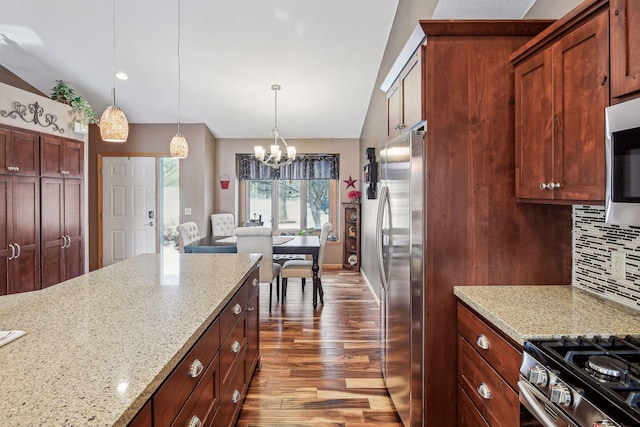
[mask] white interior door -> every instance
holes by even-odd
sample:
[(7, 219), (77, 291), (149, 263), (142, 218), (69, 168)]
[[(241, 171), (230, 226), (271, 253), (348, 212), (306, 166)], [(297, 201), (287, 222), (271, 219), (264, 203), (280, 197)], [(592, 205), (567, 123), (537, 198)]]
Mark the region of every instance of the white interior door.
[(103, 202), (103, 256), (102, 265), (104, 266), (145, 253), (156, 253), (156, 159), (152, 157), (104, 157), (102, 170), (103, 182), (102, 194)]

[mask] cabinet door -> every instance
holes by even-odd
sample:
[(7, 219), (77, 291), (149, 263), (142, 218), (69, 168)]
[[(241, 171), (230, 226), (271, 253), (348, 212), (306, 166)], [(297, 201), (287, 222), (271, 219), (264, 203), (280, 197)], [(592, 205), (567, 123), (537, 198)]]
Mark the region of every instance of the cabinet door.
[(259, 358), (259, 304), (259, 283), (253, 284), (253, 279), (250, 278), (245, 285), (248, 287), (249, 298), (247, 308), (247, 378), (251, 378), (252, 374), (256, 368)]
[(11, 208), (12, 204), (11, 190), (12, 178), (6, 175), (0, 175), (0, 295), (7, 295), (8, 266), (9, 258), (12, 254), (9, 244), (13, 243), (9, 239), (9, 235), (12, 234), (12, 212)]
[(611, 97), (620, 97), (640, 90), (640, 2), (633, 0), (611, 0), (610, 5), (611, 73)]
[(59, 283), (64, 280), (63, 259), (63, 253), (66, 242), (63, 238), (64, 230), (64, 208), (63, 204), (64, 196), (64, 180), (57, 178), (42, 178), (41, 183), (42, 214), (41, 231), (42, 242), (41, 246), (42, 256), (41, 262), (42, 274), (42, 288), (46, 287)]
[(83, 205), (83, 180), (77, 179), (64, 179), (64, 232), (68, 239), (67, 248), (65, 249), (64, 266), (65, 280), (76, 277), (84, 273), (84, 242), (82, 225), (83, 221), (82, 209)]
[(399, 81), (395, 82), (387, 94), (387, 139), (391, 139), (401, 134), (401, 93)]
[(0, 129), (0, 174), (6, 174), (11, 172), (6, 168), (11, 165), (8, 164), (10, 156), (11, 148), (11, 131), (4, 129)]
[(29, 175), (34, 176), (39, 175), (40, 164), (39, 163), (39, 135), (16, 131), (11, 131), (11, 154), (8, 161), (9, 166), (17, 167), (19, 170), (12, 172), (21, 175)]
[(84, 166), (84, 143), (81, 141), (65, 140), (64, 149), (63, 165), (66, 177), (79, 178), (83, 178)]
[(549, 191), (541, 190), (540, 185), (549, 181), (552, 176), (552, 146), (553, 142), (552, 121), (553, 110), (552, 105), (552, 61), (550, 48), (534, 56), (517, 66), (515, 70), (516, 160), (516, 197), (520, 198), (541, 199), (550, 199), (553, 194)]
[(422, 86), (422, 63), (421, 58), (422, 48), (419, 48), (414, 54), (403, 71), (400, 76), (400, 82), (402, 94), (402, 118), (401, 123), (403, 129), (408, 129), (420, 122), (423, 116), (422, 111), (422, 99), (423, 95)]
[(590, 20), (558, 41), (554, 46), (554, 145), (554, 169), (553, 182), (561, 185), (559, 189), (553, 190), (555, 199), (572, 200), (586, 200), (603, 201), (605, 186), (604, 141), (604, 110), (609, 101), (608, 68), (609, 45), (608, 38), (608, 13), (604, 10)]
[(13, 241), (19, 248), (19, 256), (8, 263), (8, 294), (40, 289), (40, 221), (39, 178), (18, 176), (13, 178), (12, 212), (13, 216)]
[(47, 135), (42, 137), (40, 146), (41, 164), (41, 176), (61, 177), (64, 152), (64, 139), (62, 138)]

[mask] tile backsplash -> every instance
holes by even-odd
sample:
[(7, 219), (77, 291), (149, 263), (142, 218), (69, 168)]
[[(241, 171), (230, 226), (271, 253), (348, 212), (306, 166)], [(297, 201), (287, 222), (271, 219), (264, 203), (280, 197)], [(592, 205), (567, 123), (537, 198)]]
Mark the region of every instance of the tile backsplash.
[[(572, 285), (600, 295), (605, 298), (636, 309), (640, 309), (640, 227), (620, 226), (604, 223), (604, 207), (596, 206), (574, 205), (573, 210), (572, 275)], [(624, 268), (624, 275), (613, 274), (612, 267), (612, 256), (614, 252), (625, 257)]]

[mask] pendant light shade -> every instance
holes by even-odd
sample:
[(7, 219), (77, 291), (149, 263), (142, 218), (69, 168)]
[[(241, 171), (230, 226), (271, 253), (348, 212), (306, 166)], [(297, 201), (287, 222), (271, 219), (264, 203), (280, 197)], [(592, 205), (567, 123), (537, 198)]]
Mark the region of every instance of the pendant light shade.
[(186, 139), (183, 134), (178, 133), (171, 139), (170, 146), (170, 153), (171, 157), (176, 158), (183, 159), (188, 157), (188, 144)]
[(102, 140), (108, 142), (115, 142), (122, 143), (127, 141), (129, 129), (128, 121), (123, 111), (115, 105), (115, 42), (116, 38), (115, 27), (115, 0), (113, 0), (113, 11), (112, 18), (113, 34), (112, 67), (112, 103), (102, 114), (99, 125)]
[(170, 156), (173, 158), (184, 159), (188, 157), (188, 144), (186, 139), (180, 131), (181, 89), (181, 74), (180, 51), (180, 38), (181, 34), (180, 29), (181, 2), (178, 0), (178, 20), (177, 27), (178, 31), (177, 44), (178, 79), (178, 111), (177, 134), (171, 139), (170, 146)]

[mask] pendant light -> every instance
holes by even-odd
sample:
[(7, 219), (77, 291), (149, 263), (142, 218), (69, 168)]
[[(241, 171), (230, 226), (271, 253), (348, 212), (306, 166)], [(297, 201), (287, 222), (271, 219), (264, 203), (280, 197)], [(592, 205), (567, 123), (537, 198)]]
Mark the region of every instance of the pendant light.
[(178, 68), (178, 110), (177, 133), (171, 140), (170, 145), (170, 157), (182, 159), (187, 158), (188, 154), (188, 144), (186, 138), (181, 134), (180, 129), (181, 95), (181, 73), (180, 50), (180, 37), (181, 33), (180, 28), (180, 22), (181, 10), (180, 5), (181, 1), (178, 0), (178, 41), (177, 46)]
[[(277, 122), (277, 93), (281, 88), (281, 86), (277, 84), (273, 84), (270, 88), (274, 91), (275, 105), (275, 122), (274, 127), (270, 135), (274, 141), (270, 148), (270, 153), (267, 155), (265, 147), (259, 146), (254, 146), (254, 157), (264, 164), (272, 167), (276, 169), (284, 165), (292, 163), (296, 156), (296, 148), (288, 145), (283, 137), (280, 135)], [(281, 140), (286, 150), (286, 154), (281, 150), (279, 144)]]
[(112, 67), (112, 103), (102, 114), (99, 125), (102, 140), (108, 142), (126, 142), (129, 130), (128, 126), (128, 122), (124, 112), (115, 105), (115, 48), (116, 42), (115, 19), (115, 0), (113, 0), (112, 22), (113, 32)]

